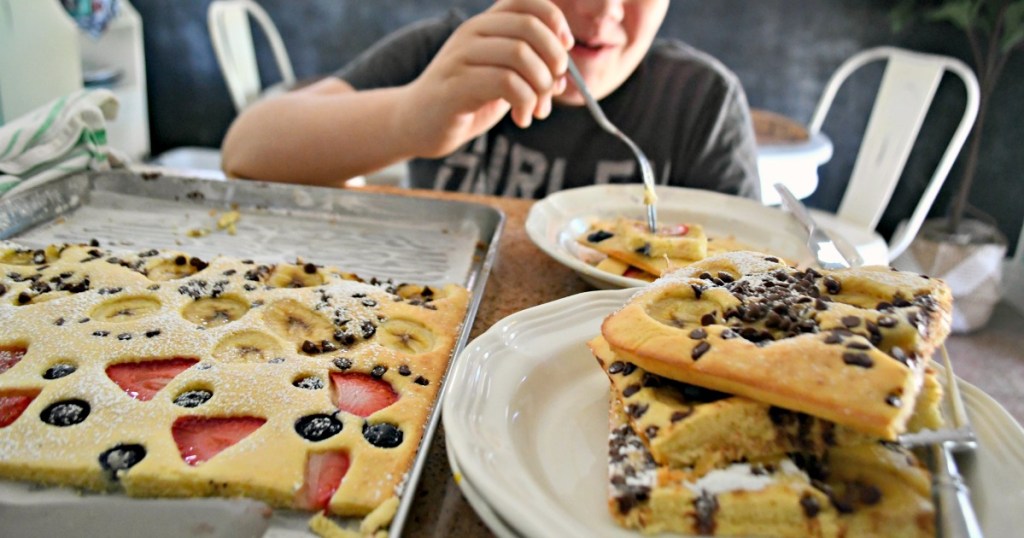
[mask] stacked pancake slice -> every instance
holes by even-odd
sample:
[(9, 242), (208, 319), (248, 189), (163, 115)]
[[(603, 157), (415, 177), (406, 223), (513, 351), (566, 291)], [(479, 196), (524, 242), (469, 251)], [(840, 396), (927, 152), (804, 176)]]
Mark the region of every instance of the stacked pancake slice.
[(178, 252), (160, 251), (117, 253), (89, 245), (64, 245), (29, 250), (9, 243), (0, 245), (0, 477), (97, 490), (120, 490), (132, 496), (157, 497), (247, 496), (281, 507), (358, 517), (374, 514), (368, 533), (388, 525), (413, 461), (467, 309), (469, 292), (458, 285), (431, 286), (360, 280), (352, 273), (311, 263), (267, 264), (225, 257), (207, 261)]
[(719, 253), (753, 248), (730, 237), (710, 238), (701, 225), (690, 223), (673, 224), (661, 227), (655, 232), (651, 232), (646, 222), (620, 217), (613, 220), (599, 220), (592, 222), (587, 231), (578, 238), (579, 243), (604, 255), (603, 259), (596, 263), (596, 268), (609, 273), (647, 281), (652, 281), (667, 272), (693, 263)]
[(619, 523), (648, 532), (668, 531), (729, 536), (928, 536), (934, 533), (929, 474), (912, 453), (892, 442), (902, 432), (941, 427), (941, 387), (928, 366), (930, 357), (949, 332), (950, 292), (942, 281), (880, 267), (831, 272), (793, 269), (772, 256), (750, 252), (733, 252), (704, 260), (669, 274), (643, 290), (603, 322), (601, 335), (589, 344), (611, 382), (609, 508)]

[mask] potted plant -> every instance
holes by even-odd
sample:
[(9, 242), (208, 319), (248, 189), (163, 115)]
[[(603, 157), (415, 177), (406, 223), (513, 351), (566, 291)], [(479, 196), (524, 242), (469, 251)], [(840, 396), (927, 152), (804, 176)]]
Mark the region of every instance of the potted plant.
[(979, 111), (968, 141), (958, 185), (946, 217), (926, 221), (913, 245), (894, 263), (943, 278), (951, 285), (954, 297), (953, 331), (967, 332), (985, 325), (1001, 295), (1002, 260), (1006, 252), (1006, 239), (989, 217), (970, 205), (968, 200), (974, 181), (992, 94), (1000, 79), (1008, 58), (1024, 44), (1024, 0), (900, 0), (889, 14), (895, 31), (919, 20), (952, 25), (964, 33), (970, 47), (974, 67), (980, 88)]

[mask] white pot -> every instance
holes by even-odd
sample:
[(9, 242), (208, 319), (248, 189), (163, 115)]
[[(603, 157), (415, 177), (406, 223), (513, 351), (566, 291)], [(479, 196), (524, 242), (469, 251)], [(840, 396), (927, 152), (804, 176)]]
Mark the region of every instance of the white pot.
[(892, 263), (894, 267), (943, 279), (950, 287), (954, 298), (952, 328), (954, 333), (964, 333), (973, 331), (984, 326), (990, 318), (994, 308), (1001, 298), (1002, 264), (1007, 248), (1006, 240), (999, 230), (983, 222), (975, 220), (963, 220), (958, 234), (950, 234), (946, 229), (946, 219), (932, 219), (925, 222), (909, 248)]

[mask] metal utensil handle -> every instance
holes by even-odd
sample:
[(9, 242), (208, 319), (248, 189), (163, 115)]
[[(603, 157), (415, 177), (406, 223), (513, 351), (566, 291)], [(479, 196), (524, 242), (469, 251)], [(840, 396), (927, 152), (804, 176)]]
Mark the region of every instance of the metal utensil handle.
[(587, 108), (602, 129), (612, 134), (628, 145), (638, 160), (641, 168), (641, 176), (645, 186), (644, 203), (647, 208), (647, 224), (651, 233), (657, 233), (657, 220), (655, 204), (657, 197), (655, 191), (654, 174), (648, 158), (638, 146), (627, 136), (618, 129), (605, 115), (599, 104), (589, 91), (583, 78), (570, 56), (568, 62), (568, 70), (571, 78), (583, 97)]
[(783, 183), (777, 183), (773, 185), (782, 198), (786, 207), (803, 226), (809, 233), (818, 227), (817, 226), (804, 206)]
[(939, 535), (945, 538), (981, 538), (983, 534), (971, 501), (969, 490), (960, 474), (950, 449), (944, 444), (940, 443), (932, 446), (935, 471), (933, 482), (934, 493), (939, 510)]

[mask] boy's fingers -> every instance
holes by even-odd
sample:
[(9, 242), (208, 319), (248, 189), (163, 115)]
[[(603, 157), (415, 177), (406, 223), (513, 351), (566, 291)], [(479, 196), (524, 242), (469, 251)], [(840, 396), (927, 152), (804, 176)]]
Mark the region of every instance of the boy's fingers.
[(529, 15), (537, 19), (550, 29), (559, 40), (565, 50), (572, 48), (573, 40), (571, 30), (563, 13), (558, 7), (548, 0), (499, 0), (487, 11), (494, 12), (509, 12)]
[(510, 104), (512, 118), (516, 124), (522, 127), (526, 127), (530, 124), (533, 113), (537, 106), (538, 97), (529, 83), (515, 72), (504, 68), (491, 66), (478, 66), (473, 68), (474, 72), (472, 77), (474, 88), (467, 88), (477, 102), (472, 106), (479, 107), (496, 99), (502, 99)]
[(554, 76), (565, 72), (567, 68), (568, 56), (567, 50), (541, 21), (535, 17), (516, 13), (494, 13), (481, 18), (473, 23), (473, 31), (477, 36), (504, 38), (525, 42), (545, 64)]
[(519, 40), (504, 38), (486, 38), (477, 41), (471, 50), (465, 51), (464, 56), (466, 62), (471, 66), (487, 66), (504, 68), (515, 72), (527, 82), (537, 94), (545, 93), (551, 90), (555, 82), (555, 77), (548, 69), (546, 65), (527, 44)]

